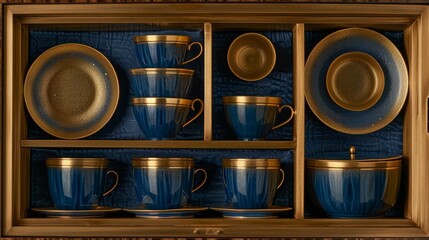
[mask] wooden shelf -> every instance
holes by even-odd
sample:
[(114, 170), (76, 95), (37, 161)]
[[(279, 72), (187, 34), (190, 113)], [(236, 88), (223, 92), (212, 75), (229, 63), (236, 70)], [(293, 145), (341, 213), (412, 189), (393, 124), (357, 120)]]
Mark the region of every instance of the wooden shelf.
[[(429, 95), (429, 68), (423, 67), (429, 64), (429, 6), (422, 5), (374, 4), (318, 4), (262, 3), (243, 4), (233, 3), (192, 3), (172, 4), (165, 3), (137, 4), (13, 4), (3, 4), (4, 40), (2, 110), (2, 189), (1, 235), (8, 237), (241, 237), (393, 237), (429, 237), (429, 189), (427, 185), (429, 178), (427, 119), (427, 99)], [(197, 136), (202, 140), (170, 140), (160, 141), (138, 140), (91, 140), (27, 139), (29, 129), (23, 94), (23, 85), (29, 61), (29, 30), (60, 31), (138, 31), (147, 27), (164, 30), (186, 28), (196, 30), (204, 39), (204, 56), (201, 60), (204, 98), (203, 136)], [(307, 118), (304, 91), (304, 82), (307, 35), (310, 31), (332, 31), (345, 27), (364, 27), (382, 31), (396, 31), (402, 34), (404, 55), (409, 73), (409, 95), (403, 111), (404, 120), (401, 126), (405, 174), (405, 196), (400, 218), (360, 219), (306, 219), (304, 194), (305, 186), (305, 155)], [(271, 153), (277, 150), (294, 150), (293, 154), (288, 154), (293, 188), (287, 194), (293, 194), (293, 212), (289, 218), (267, 219), (229, 219), (212, 217), (188, 219), (144, 219), (134, 218), (54, 219), (34, 217), (31, 213), (31, 169), (33, 165), (31, 152), (35, 147), (42, 152), (55, 152), (50, 149), (64, 149), (90, 151), (94, 149), (114, 149), (110, 152), (133, 151), (137, 149), (160, 149), (155, 152), (171, 149), (267, 150)], [(292, 40), (292, 67), (288, 75), (293, 77), (292, 98), (295, 113), (290, 141), (271, 140), (253, 141), (212, 140), (217, 125), (213, 123), (217, 113), (213, 111), (217, 92), (213, 92), (216, 69), (212, 59), (216, 52), (214, 39), (224, 33), (241, 29), (248, 31), (287, 31)]]
[(293, 149), (297, 146), (295, 141), (237, 141), (230, 140), (220, 141), (186, 140), (163, 140), (159, 141), (141, 140), (21, 140), (21, 146), (31, 148), (31, 147), (38, 148), (153, 148), (160, 149), (164, 148), (183, 149), (190, 149), (188, 148), (197, 149)]

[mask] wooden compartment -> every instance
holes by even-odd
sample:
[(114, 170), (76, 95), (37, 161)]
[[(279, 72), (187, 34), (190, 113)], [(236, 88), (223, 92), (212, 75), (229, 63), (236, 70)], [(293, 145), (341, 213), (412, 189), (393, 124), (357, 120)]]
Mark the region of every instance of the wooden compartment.
[[(190, 3), (186, 4), (37, 4), (27, 5), (3, 4), (4, 38), (3, 70), (2, 189), (2, 236), (117, 237), (359, 237), (424, 237), (429, 231), (428, 190), (425, 184), (429, 178), (429, 165), (426, 161), (428, 141), (427, 128), (428, 68), (424, 67), (428, 62), (428, 7), (419, 5), (287, 4), (283, 3), (255, 4)], [(404, 155), (404, 174), (401, 202), (388, 217), (377, 219), (338, 219), (318, 218), (308, 212), (305, 200), (304, 166), (306, 150), (315, 138), (308, 126), (326, 128), (324, 137), (338, 141), (362, 142), (365, 137), (338, 134), (318, 122), (306, 106), (304, 94), (304, 68), (306, 58), (317, 40), (307, 37), (315, 35), (322, 37), (328, 33), (347, 27), (365, 27), (382, 33), (393, 34), (407, 63), (409, 76), (409, 89), (407, 101), (400, 116), (391, 127), (384, 129), (385, 134), (401, 138), (395, 149)], [(204, 99), (204, 114), (175, 140), (157, 141), (142, 140), (130, 111), (127, 92), (121, 94), (123, 106), (111, 122), (114, 127), (108, 131), (101, 131), (85, 139), (65, 140), (53, 137), (37, 128), (27, 112), (23, 96), (23, 85), (26, 73), (34, 58), (49, 47), (60, 43), (78, 41), (89, 45), (94, 44), (113, 62), (123, 88), (127, 90), (126, 70), (134, 66), (135, 56), (124, 55), (132, 46), (131, 37), (138, 33), (187, 32), (195, 40), (203, 42), (204, 54), (191, 66), (196, 70), (194, 96)], [(211, 182), (191, 199), (192, 203), (210, 206), (222, 204), (223, 197), (219, 166), (223, 156), (232, 157), (272, 155), (280, 158), (288, 176), (285, 187), (279, 192), (278, 204), (293, 207), (293, 211), (277, 219), (225, 219), (213, 213), (190, 219), (141, 219), (126, 215), (85, 219), (50, 219), (36, 214), (30, 209), (49, 203), (43, 163), (45, 157), (72, 153), (83, 155), (109, 156), (116, 159), (114, 166), (127, 175), (130, 156), (137, 154), (145, 155), (156, 154), (164, 156), (183, 155), (195, 157), (198, 165), (209, 167)], [(260, 93), (278, 95), (295, 109), (294, 119), (283, 129), (270, 135), (266, 141), (237, 141), (225, 133), (220, 97), (225, 94), (243, 94), (251, 92), (254, 86), (253, 93)], [(229, 45), (234, 38), (245, 32), (262, 32), (275, 43), (279, 61), (266, 80), (253, 83), (240, 81), (229, 71), (225, 57)], [(132, 203), (125, 187), (108, 201), (118, 207), (128, 207)], [(127, 130), (115, 129), (118, 125), (127, 126)], [(377, 141), (379, 135), (370, 136)]]

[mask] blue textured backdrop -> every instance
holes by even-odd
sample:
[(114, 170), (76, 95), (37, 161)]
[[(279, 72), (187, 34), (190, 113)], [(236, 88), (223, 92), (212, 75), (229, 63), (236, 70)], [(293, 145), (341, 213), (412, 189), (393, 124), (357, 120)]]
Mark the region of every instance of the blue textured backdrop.
[[(192, 205), (224, 207), (226, 198), (223, 185), (221, 170), (221, 164), (222, 158), (248, 158), (253, 157), (279, 158), (286, 175), (286, 182), (277, 192), (274, 204), (284, 206), (293, 206), (293, 152), (288, 150), (196, 150), (158, 149), (40, 149), (32, 148), (31, 153), (31, 191), (32, 207), (52, 206), (47, 183), (45, 160), (49, 157), (107, 157), (110, 161), (110, 167), (118, 172), (120, 176), (120, 184), (114, 192), (103, 199), (100, 204), (115, 207), (130, 207), (138, 205), (131, 176), (131, 157), (193, 157), (196, 161), (197, 167), (206, 169), (208, 173), (208, 181), (202, 188), (194, 193), (189, 201)], [(30, 63), (43, 52), (51, 47), (62, 43), (75, 42), (89, 45), (97, 49), (110, 60), (118, 75), (121, 88), (121, 101), (114, 118), (101, 130), (87, 139), (141, 139), (141, 135), (131, 110), (128, 100), (133, 94), (129, 89), (127, 73), (129, 69), (139, 67), (137, 58), (132, 40), (133, 36), (141, 34), (182, 34), (191, 36), (192, 40), (203, 42), (203, 35), (201, 31), (155, 31), (133, 32), (57, 32), (31, 31), (29, 44), (30, 58)], [(226, 64), (226, 57), (227, 47), (239, 33), (233, 32), (219, 32), (214, 35), (215, 45), (213, 66), (214, 86), (214, 132), (222, 132), (224, 127), (222, 107), (219, 101), (224, 94), (268, 95), (281, 96), (285, 103), (291, 104), (292, 93), (291, 60), (291, 32), (263, 33), (270, 37), (276, 46), (278, 53), (286, 56), (278, 56), (278, 63), (275, 70), (267, 78), (256, 83), (249, 83), (236, 79), (230, 71)], [(192, 97), (198, 97), (203, 98), (203, 57), (185, 67), (196, 69)], [(203, 122), (201, 117), (197, 122), (186, 128), (180, 134), (179, 139), (202, 139), (203, 133)], [(54, 138), (38, 127), (34, 122), (30, 121), (29, 128), (29, 138)], [(291, 138), (291, 123), (279, 132), (277, 138)], [(229, 138), (225, 132), (216, 135), (218, 139), (225, 139)], [(286, 213), (284, 217), (292, 217), (291, 213)], [(223, 88), (228, 88), (227, 92), (223, 93)]]
[[(148, 149), (40, 149), (32, 148), (31, 153), (31, 197), (32, 207), (52, 206), (47, 185), (45, 162), (47, 157), (105, 157), (109, 159), (111, 168), (118, 171), (121, 179), (117, 190), (102, 200), (102, 205), (117, 207), (131, 207), (137, 204), (130, 169), (131, 158), (152, 156), (163, 157), (195, 157), (197, 166), (206, 169), (209, 175), (208, 181), (205, 186), (193, 194), (189, 202), (201, 206), (224, 206), (225, 196), (221, 172), (221, 159), (236, 157), (273, 157), (281, 159), (282, 168), (286, 174), (286, 182), (276, 194), (275, 205), (293, 206), (293, 152), (288, 150), (210, 150)], [(73, 42), (86, 44), (95, 48), (101, 52), (110, 60), (118, 75), (121, 88), (121, 96), (120, 105), (115, 115), (103, 129), (87, 139), (142, 139), (141, 134), (129, 105), (129, 99), (133, 94), (129, 89), (127, 72), (130, 68), (139, 68), (132, 37), (141, 34), (153, 34), (178, 33), (191, 36), (192, 40), (203, 42), (203, 31), (159, 31), (149, 26), (138, 32), (59, 32), (31, 31), (29, 45), (29, 63), (50, 47), (63, 43)], [(222, 32), (213, 33), (213, 139), (232, 139), (224, 120), (221, 98), (226, 95), (265, 95), (280, 96), (283, 100), (283, 104), (292, 104), (292, 32), (261, 32), (273, 42), (277, 53), (277, 62), (274, 70), (265, 79), (255, 82), (245, 82), (234, 76), (227, 66), (226, 57), (229, 44), (238, 36), (244, 32)], [(306, 112), (306, 155), (313, 155), (320, 152), (347, 151), (352, 144), (362, 151), (384, 151), (391, 154), (402, 154), (402, 113), (386, 127), (374, 133), (363, 135), (349, 135), (337, 132), (322, 124), (307, 107)], [(203, 98), (203, 56), (185, 67), (196, 70), (191, 97)], [(179, 134), (178, 139), (203, 139), (203, 119), (199, 118)], [(306, 56), (317, 43), (331, 32), (307, 32), (306, 37)], [(268, 139), (292, 139), (292, 123), (287, 126), (271, 133)], [(28, 138), (46, 139), (53, 138), (38, 127), (34, 122), (30, 121)], [(382, 33), (393, 41), (402, 52), (403, 33)], [(391, 216), (403, 216), (403, 199), (401, 198), (398, 205), (388, 214)], [(311, 217), (311, 209), (306, 213)], [(293, 217), (289, 212), (285, 217)]]

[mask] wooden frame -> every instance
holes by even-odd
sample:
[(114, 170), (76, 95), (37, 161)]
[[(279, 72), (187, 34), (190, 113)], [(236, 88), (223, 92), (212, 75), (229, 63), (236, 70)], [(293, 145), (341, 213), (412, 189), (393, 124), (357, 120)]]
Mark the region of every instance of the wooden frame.
[[(429, 73), (429, 51), (428, 47), (429, 37), (429, 7), (420, 5), (388, 5), (292, 4), (230, 4), (216, 3), (162, 4), (76, 4), (65, 5), (61, 4), (3, 5), (4, 37), (3, 89), (2, 184), (3, 197), (2, 236), (121, 237), (214, 237), (423, 237), (429, 234), (429, 178), (427, 112)], [(294, 218), (265, 220), (192, 219), (178, 220), (161, 219), (154, 221), (130, 218), (118, 220), (113, 218), (80, 220), (66, 219), (28, 218), (26, 214), (29, 204), (29, 182), (27, 178), (29, 169), (29, 147), (64, 148), (70, 147), (113, 148), (168, 148), (174, 142), (170, 141), (155, 142), (140, 140), (136, 141), (94, 140), (26, 140), (26, 124), (23, 99), (23, 83), (28, 56), (26, 47), (28, 27), (56, 28), (60, 27), (81, 28), (89, 24), (95, 28), (117, 24), (140, 24), (153, 22), (164, 24), (200, 24), (204, 30), (205, 45), (204, 72), (205, 90), (204, 141), (174, 141), (175, 148), (216, 148), (220, 149), (239, 148), (294, 149)], [(403, 219), (304, 219), (304, 125), (305, 107), (303, 74), (305, 61), (304, 44), (304, 34), (307, 29), (339, 28), (345, 26), (355, 26), (389, 30), (403, 31), (408, 64), (410, 89), (405, 111), (403, 149), (404, 158), (409, 167), (408, 193)], [(213, 27), (218, 24), (233, 23), (237, 26), (251, 22), (270, 25), (280, 24), (293, 31), (294, 106), (296, 111), (292, 141), (266, 141), (248, 142), (212, 140), (211, 129), (212, 124), (211, 99), (212, 57), (211, 42)]]

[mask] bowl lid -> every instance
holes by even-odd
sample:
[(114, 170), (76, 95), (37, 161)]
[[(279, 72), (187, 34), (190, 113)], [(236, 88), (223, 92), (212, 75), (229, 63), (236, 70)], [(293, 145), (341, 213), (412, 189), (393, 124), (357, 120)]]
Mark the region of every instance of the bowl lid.
[(355, 147), (351, 146), (349, 152), (350, 153), (342, 152), (329, 152), (320, 154), (314, 157), (306, 157), (306, 167), (312, 167), (335, 168), (376, 168), (393, 167), (397, 167), (401, 166), (401, 155), (397, 156), (386, 156), (386, 154), (382, 152), (361, 152), (357, 153)]
[(222, 163), (222, 167), (225, 168), (252, 168), (271, 169), (277, 169), (280, 167), (280, 163), (279, 159), (256, 159), (240, 158), (236, 158), (234, 159), (223, 159)]
[(192, 168), (196, 165), (193, 158), (163, 158), (153, 157), (149, 157), (147, 158), (133, 158), (132, 161), (132, 167), (137, 168)]
[(105, 158), (69, 158), (66, 157), (62, 158), (48, 158), (46, 162), (46, 166), (49, 167), (69, 167), (88, 168), (103, 168), (108, 166), (108, 160)]

